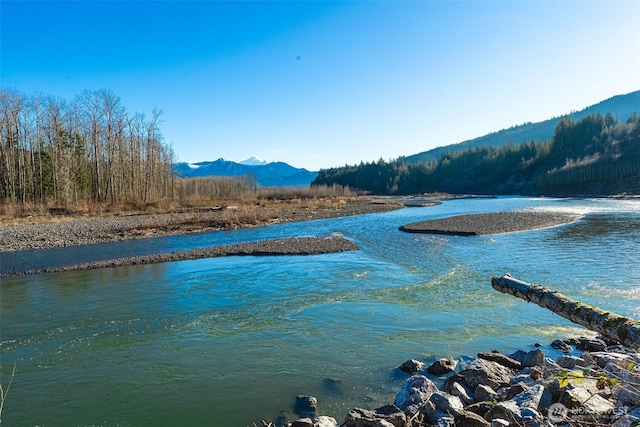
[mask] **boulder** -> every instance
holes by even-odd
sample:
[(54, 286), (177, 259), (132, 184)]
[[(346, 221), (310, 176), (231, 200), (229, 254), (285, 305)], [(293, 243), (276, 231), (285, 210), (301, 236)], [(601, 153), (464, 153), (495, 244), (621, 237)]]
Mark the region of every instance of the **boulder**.
[(481, 416), (484, 418), (485, 415), (494, 405), (495, 404), (488, 401), (482, 401), (480, 402), (474, 403), (466, 407), (465, 410), (468, 411), (472, 412)]
[(490, 427), (491, 424), (479, 415), (473, 412), (462, 409), (455, 412), (454, 418), (455, 426), (458, 427)]
[(476, 357), (461, 374), (465, 377), (465, 381), (470, 388), (474, 390), (481, 384), (486, 385), (495, 390), (509, 385), (513, 372), (509, 369), (495, 362), (484, 360)]
[(605, 351), (607, 348), (607, 344), (602, 339), (594, 338), (589, 338), (581, 337), (576, 340), (576, 348), (580, 350), (587, 351), (596, 351), (594, 352)]
[(543, 365), (542, 363), (542, 368), (546, 377), (551, 377), (555, 375), (564, 370), (561, 366), (556, 363), (553, 359), (549, 358), (544, 358)]
[(423, 369), (424, 365), (423, 363), (414, 359), (409, 359), (411, 360), (405, 361), (401, 366), (400, 364), (399, 369), (405, 372), (410, 374), (414, 374), (419, 371)]
[(473, 398), (477, 402), (488, 401), (494, 401), (498, 399), (498, 393), (488, 386), (481, 383), (475, 390)]
[(431, 365), (427, 368), (427, 372), (435, 376), (442, 376), (454, 371), (457, 365), (457, 361), (451, 358), (443, 358), (438, 360)]
[(611, 391), (614, 398), (617, 400), (618, 404), (623, 405), (636, 406), (640, 401), (640, 385), (634, 384), (627, 384), (623, 383), (621, 384), (617, 384), (613, 386)]
[(522, 409), (527, 408), (531, 408), (537, 411), (545, 411), (551, 403), (551, 395), (542, 384), (537, 384), (532, 387), (528, 388), (515, 396), (511, 399), (516, 403), (518, 407)]
[(557, 339), (551, 342), (551, 347), (564, 353), (569, 353), (573, 352), (573, 349), (570, 344), (565, 341)]
[(393, 405), (387, 405), (374, 411), (358, 408), (352, 409), (347, 415), (343, 424), (346, 427), (381, 427), (385, 425), (381, 422), (387, 423), (395, 427), (406, 427), (409, 422), (405, 413), (397, 407)]
[(615, 408), (614, 404), (610, 401), (598, 394), (594, 394), (585, 388), (581, 387), (566, 388), (560, 397), (559, 402), (569, 409), (571, 418), (577, 419), (581, 416), (586, 416), (594, 420), (601, 420), (614, 414)]
[(522, 365), (524, 367), (542, 366), (544, 362), (545, 356), (541, 349), (537, 349), (527, 352), (522, 350), (518, 350), (509, 356), (512, 359), (519, 361)]
[(403, 411), (411, 415), (415, 414), (420, 408), (429, 398), (433, 393), (438, 391), (437, 387), (433, 382), (423, 375), (414, 375), (407, 380), (403, 385), (401, 389), (396, 396), (394, 404)]
[(529, 387), (525, 383), (520, 382), (508, 387), (504, 387), (498, 390), (499, 400), (509, 400), (520, 393), (527, 389)]
[(317, 408), (317, 400), (314, 396), (301, 395), (297, 395), (293, 407), (293, 412), (300, 418), (308, 418), (312, 419), (316, 418)]
[(301, 418), (292, 422), (291, 427), (314, 427), (314, 423), (312, 419), (307, 417), (303, 418)]
[(467, 388), (463, 386), (461, 382), (456, 382), (452, 384), (452, 385), (450, 394), (457, 397), (462, 401), (464, 405), (470, 405), (474, 400)]
[(629, 364), (636, 364), (636, 361), (631, 355), (611, 352), (591, 352), (589, 354), (592, 359), (599, 367), (604, 368), (606, 367), (607, 363), (612, 363), (618, 367), (626, 369)]
[(587, 366), (586, 361), (580, 357), (574, 356), (562, 355), (556, 362), (560, 367), (567, 369), (573, 369), (577, 366)]
[(612, 425), (612, 427), (628, 427), (637, 426), (640, 422), (640, 418), (636, 416), (632, 415), (626, 414), (615, 421)]
[(314, 427), (338, 427), (338, 423), (337, 422), (334, 418), (327, 416), (318, 416), (314, 421)]
[(516, 360), (496, 352), (492, 352), (486, 353), (487, 352), (478, 353), (478, 357), (482, 359), (487, 360), (495, 362), (510, 369), (519, 371), (523, 369), (522, 363)]
[(440, 391), (436, 391), (429, 398), (423, 409), (423, 412), (432, 425), (453, 425), (454, 418), (452, 414), (459, 409), (463, 409), (464, 406), (459, 398)]
[(518, 422), (522, 421), (521, 414), (520, 416), (521, 410), (514, 401), (508, 400), (510, 401), (500, 402), (493, 406), (484, 416), (485, 420), (491, 421), (495, 419), (499, 419), (506, 420), (511, 423), (512, 422)]
[(523, 373), (516, 376), (511, 379), (511, 384), (515, 385), (516, 384), (521, 383), (530, 386), (534, 385), (536, 383), (536, 379), (534, 379), (530, 374), (528, 374)]

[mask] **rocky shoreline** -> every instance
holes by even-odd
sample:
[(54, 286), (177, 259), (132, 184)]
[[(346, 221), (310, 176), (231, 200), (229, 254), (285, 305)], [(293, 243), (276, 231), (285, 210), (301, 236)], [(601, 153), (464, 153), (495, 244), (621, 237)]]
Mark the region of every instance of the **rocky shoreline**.
[(466, 427), (547, 426), (601, 426), (630, 427), (640, 425), (640, 353), (598, 337), (554, 340), (548, 348), (563, 355), (555, 359), (546, 354), (540, 347), (530, 351), (519, 350), (508, 356), (495, 351), (479, 353), (470, 362), (444, 358), (428, 366), (419, 360), (409, 360), (398, 367), (410, 377), (403, 384), (392, 403), (375, 409), (352, 408), (340, 424), (332, 417), (317, 415), (317, 400), (310, 396), (297, 396), (293, 411), (299, 418), (291, 422), (282, 417), (272, 423), (262, 422), (263, 426), (282, 427), (383, 427), (451, 426)]

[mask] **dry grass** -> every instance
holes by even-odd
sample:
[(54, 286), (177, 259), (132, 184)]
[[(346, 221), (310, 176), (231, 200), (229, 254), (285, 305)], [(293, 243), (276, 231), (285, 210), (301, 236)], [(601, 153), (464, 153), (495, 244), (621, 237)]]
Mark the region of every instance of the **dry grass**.
[(211, 212), (218, 208), (222, 208), (220, 213), (216, 215), (217, 228), (232, 228), (276, 222), (284, 216), (299, 215), (303, 213), (313, 217), (314, 212), (326, 211), (343, 208), (352, 203), (363, 203), (363, 199), (355, 196), (329, 196), (306, 198), (295, 197), (281, 198), (266, 198), (252, 197), (237, 199), (191, 200), (183, 203), (171, 202), (156, 202), (145, 206), (131, 205), (89, 205), (62, 207), (0, 205), (0, 226), (36, 224), (72, 221), (80, 218), (87, 219), (120, 216), (174, 213), (191, 214), (186, 221), (194, 224), (203, 223), (211, 224)]
[(214, 177), (180, 180), (175, 192), (181, 197), (170, 200), (157, 200), (145, 203), (138, 201), (122, 204), (98, 203), (85, 203), (60, 206), (47, 203), (38, 204), (32, 203), (13, 203), (5, 201), (0, 204), (0, 226), (34, 224), (69, 221), (80, 218), (93, 218), (148, 214), (195, 212), (200, 210), (209, 211), (213, 207), (221, 207), (238, 206), (235, 219), (233, 213), (228, 213), (230, 223), (252, 222), (261, 223), (275, 215), (271, 211), (278, 208), (315, 209), (329, 209), (344, 206), (351, 200), (357, 199), (357, 194), (347, 187), (337, 186), (283, 187), (254, 187), (246, 185), (242, 178)]

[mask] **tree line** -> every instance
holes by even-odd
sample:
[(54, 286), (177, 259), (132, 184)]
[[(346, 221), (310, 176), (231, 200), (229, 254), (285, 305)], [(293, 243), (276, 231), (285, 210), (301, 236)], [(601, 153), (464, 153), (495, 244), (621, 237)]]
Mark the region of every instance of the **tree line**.
[(540, 142), (534, 141), (517, 144), (511, 142), (499, 148), (479, 147), (444, 153), (438, 161), (411, 163), (405, 161), (402, 157), (392, 161), (380, 161), (321, 170), (313, 184), (338, 184), (374, 194), (399, 195), (439, 192), (459, 194), (495, 194), (550, 195), (589, 194), (596, 190), (636, 193), (640, 192), (640, 115), (633, 113), (624, 124), (609, 113), (585, 116), (576, 122), (568, 116), (561, 119), (556, 128), (552, 140)]
[(18, 91), (1, 89), (0, 97), (0, 201), (21, 204), (25, 203), (65, 205), (91, 202), (104, 203), (143, 203), (171, 195), (173, 188), (173, 150), (164, 142), (160, 127), (162, 111), (154, 110), (149, 118), (141, 113), (129, 114), (118, 96), (109, 90), (83, 91), (71, 101), (43, 95), (26, 95)]

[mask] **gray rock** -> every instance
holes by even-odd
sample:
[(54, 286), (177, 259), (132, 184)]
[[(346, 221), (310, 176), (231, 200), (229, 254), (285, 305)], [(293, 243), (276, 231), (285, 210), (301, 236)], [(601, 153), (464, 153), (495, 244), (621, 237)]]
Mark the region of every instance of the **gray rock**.
[(560, 397), (559, 402), (577, 415), (585, 415), (597, 420), (601, 419), (614, 413), (615, 407), (613, 403), (598, 394), (594, 394), (585, 388), (578, 387), (567, 388)]
[(585, 360), (577, 356), (573, 356), (563, 355), (556, 362), (560, 367), (567, 369), (573, 369), (577, 366), (586, 366)]
[(318, 416), (314, 421), (314, 427), (338, 427), (338, 423), (337, 422), (334, 418), (327, 416)]
[(491, 361), (497, 363), (510, 369), (521, 371), (523, 367), (521, 362), (496, 352), (490, 352), (488, 353), (478, 353), (478, 357), (482, 359)]
[(540, 413), (536, 410), (532, 408), (522, 408), (520, 414), (521, 418), (524, 422), (541, 421), (542, 418)]
[(550, 377), (555, 375), (564, 370), (564, 369), (553, 360), (550, 358), (544, 358), (542, 366), (544, 373), (545, 377)]
[(491, 387), (481, 384), (476, 387), (473, 398), (477, 402), (488, 401), (494, 401), (498, 399), (498, 394)]
[(595, 352), (604, 351), (607, 349), (607, 345), (603, 340), (595, 338), (588, 338), (582, 337), (576, 340), (576, 348), (580, 350), (587, 351), (597, 351)]
[(636, 406), (640, 401), (640, 385), (636, 384), (623, 383), (621, 384), (617, 384), (613, 386), (611, 391), (614, 398), (617, 400), (619, 404), (632, 406)]
[(303, 418), (301, 418), (292, 422), (291, 427), (314, 427), (314, 423), (312, 419), (307, 417)]
[(473, 403), (474, 399), (470, 394), (466, 387), (464, 387), (460, 382), (456, 382), (452, 384), (452, 390), (450, 394), (457, 397), (462, 401), (464, 405), (468, 405)]
[(629, 364), (631, 363), (635, 364), (636, 362), (634, 358), (631, 355), (611, 352), (592, 352), (588, 354), (594, 360), (599, 367), (604, 368), (609, 363), (616, 365), (621, 368), (626, 369)]
[(542, 410), (541, 406), (541, 402), (543, 402), (543, 396), (547, 393), (549, 405), (551, 400), (549, 392), (547, 392), (544, 386), (540, 384), (538, 384), (523, 391), (512, 398), (519, 408), (531, 408), (537, 410)]
[(409, 359), (411, 360), (406, 361), (401, 365), (398, 368), (405, 372), (410, 374), (414, 374), (419, 371), (423, 369), (424, 365), (423, 363), (414, 359)]
[(609, 375), (609, 376), (620, 380), (624, 383), (633, 384), (640, 384), (640, 372), (635, 371), (631, 371), (619, 366), (615, 363), (610, 362), (605, 365), (603, 371)]
[(400, 410), (399, 408), (392, 405), (388, 405), (374, 411), (358, 408), (352, 409), (346, 416), (344, 424), (345, 427), (374, 427), (379, 425), (379, 423), (383, 421), (390, 424), (395, 427), (406, 427), (408, 421), (405, 413)]
[(439, 391), (437, 387), (433, 382), (423, 375), (414, 375), (407, 380), (403, 385), (401, 389), (396, 396), (394, 404), (403, 411), (411, 415), (415, 414), (420, 408), (424, 402), (428, 400), (432, 393)]
[(522, 421), (521, 414), (520, 416), (521, 410), (514, 401), (506, 401), (504, 402), (499, 402), (485, 414), (484, 418), (489, 421), (496, 419), (501, 419), (506, 420), (510, 422), (518, 422)]
[(444, 392), (438, 391), (432, 394), (429, 398), (429, 402), (437, 409), (444, 412), (452, 412), (456, 409), (463, 409), (464, 405), (459, 397), (450, 395)]
[(636, 426), (640, 421), (640, 417), (629, 414), (626, 414), (621, 417), (615, 421), (612, 425), (612, 427), (631, 427), (632, 425)]
[(495, 362), (493, 362), (476, 358), (471, 362), (467, 368), (460, 373), (465, 376), (465, 381), (470, 388), (474, 390), (481, 384), (486, 385), (495, 390), (508, 385), (513, 374), (511, 370)]
[(510, 355), (509, 357), (518, 361), (525, 367), (542, 366), (544, 362), (545, 356), (541, 349), (536, 349), (531, 351), (526, 352), (519, 350)]
[(484, 417), (494, 405), (495, 404), (488, 401), (482, 401), (480, 402), (474, 403), (466, 407), (465, 410), (468, 411), (472, 412), (484, 418)]
[(316, 417), (317, 407), (317, 400), (314, 396), (301, 395), (297, 395), (293, 407), (293, 411), (298, 417), (303, 418), (308, 418), (313, 419)]
[(536, 380), (532, 378), (530, 374), (521, 374), (516, 376), (511, 379), (511, 384), (515, 384), (522, 383), (528, 385), (526, 386), (531, 386), (535, 384)]
[(501, 400), (508, 400), (528, 389), (527, 385), (521, 382), (520, 382), (508, 387), (504, 387), (498, 390), (498, 394)]
[(489, 427), (492, 425), (482, 417), (474, 412), (463, 410), (459, 410), (455, 412), (454, 418), (455, 426), (458, 427)]
[(464, 407), (460, 398), (453, 396), (441, 391), (437, 391), (430, 396), (426, 405), (425, 406), (423, 411), (432, 425), (453, 425), (454, 419), (452, 415), (455, 411)]
[(438, 376), (442, 376), (454, 371), (457, 365), (457, 361), (451, 358), (443, 358), (438, 360), (431, 365), (427, 368), (427, 372), (433, 375)]
[(565, 353), (570, 353), (574, 350), (573, 349), (570, 344), (562, 340), (557, 339), (551, 342), (551, 347), (557, 350), (561, 351)]

